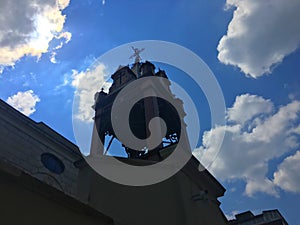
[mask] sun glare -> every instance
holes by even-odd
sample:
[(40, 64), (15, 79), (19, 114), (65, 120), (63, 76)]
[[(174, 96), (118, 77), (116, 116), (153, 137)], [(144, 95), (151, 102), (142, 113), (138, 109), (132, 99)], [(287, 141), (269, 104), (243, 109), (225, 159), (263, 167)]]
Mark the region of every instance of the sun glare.
[(53, 31), (53, 23), (52, 25), (48, 18), (47, 18), (43, 16), (39, 15), (35, 17), (36, 29), (32, 34), (31, 37), (31, 47), (35, 50), (39, 52), (43, 52), (47, 51), (49, 44), (49, 43), (54, 36)]

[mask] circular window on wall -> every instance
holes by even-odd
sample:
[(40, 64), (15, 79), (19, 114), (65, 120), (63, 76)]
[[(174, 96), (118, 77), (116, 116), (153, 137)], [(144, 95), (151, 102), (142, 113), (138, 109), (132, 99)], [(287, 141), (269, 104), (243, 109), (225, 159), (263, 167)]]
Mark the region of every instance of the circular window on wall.
[(54, 155), (50, 153), (43, 153), (41, 156), (41, 161), (44, 166), (50, 171), (53, 173), (58, 174), (59, 174), (63, 173), (65, 169), (65, 165), (63, 163), (59, 158)]

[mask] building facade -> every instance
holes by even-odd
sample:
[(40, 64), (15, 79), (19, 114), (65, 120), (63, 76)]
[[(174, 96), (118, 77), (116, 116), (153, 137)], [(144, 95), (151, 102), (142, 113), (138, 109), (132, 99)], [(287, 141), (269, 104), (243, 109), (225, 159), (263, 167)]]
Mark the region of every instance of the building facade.
[(84, 224), (93, 225), (110, 225), (114, 224), (113, 219), (94, 209), (90, 206), (77, 199), (77, 186), (79, 170), (74, 166), (74, 162), (81, 159), (81, 155), (77, 147), (47, 126), (42, 123), (37, 123), (20, 113), (4, 102), (0, 100), (0, 200), (0, 224), (7, 225), (18, 224), (33, 225), (44, 224), (42, 225), (65, 224), (80, 225)]
[(230, 220), (229, 223), (231, 225), (288, 225), (287, 221), (284, 218), (276, 208), (275, 210), (271, 210), (263, 211), (261, 214), (255, 215), (250, 211), (243, 212), (236, 215), (235, 216), (236, 219)]
[[(148, 225), (164, 225), (168, 224), (177, 225), (227, 225), (227, 220), (220, 208), (220, 203), (218, 198), (223, 196), (225, 192), (224, 187), (206, 170), (199, 171), (199, 162), (195, 157), (191, 157), (184, 167), (174, 175), (165, 181), (156, 184), (138, 187), (119, 184), (108, 180), (94, 171), (84, 159), (80, 152), (78, 147), (41, 122), (36, 122), (20, 113), (0, 99), (0, 195), (1, 201), (0, 205), (1, 224), (83, 224)], [(146, 76), (154, 72), (152, 64), (147, 63), (137, 68), (122, 67), (114, 76), (115, 83), (111, 88), (112, 92), (118, 89), (119, 85), (130, 82), (136, 76), (135, 72), (141, 68), (141, 73)], [(150, 160), (162, 159), (169, 155), (173, 145), (168, 148), (159, 148), (155, 155), (145, 154), (140, 157), (131, 157), (129, 150), (128, 158), (118, 159), (130, 164), (147, 165)], [(162, 70), (155, 75), (166, 76)], [(102, 158), (113, 157), (102, 155)]]

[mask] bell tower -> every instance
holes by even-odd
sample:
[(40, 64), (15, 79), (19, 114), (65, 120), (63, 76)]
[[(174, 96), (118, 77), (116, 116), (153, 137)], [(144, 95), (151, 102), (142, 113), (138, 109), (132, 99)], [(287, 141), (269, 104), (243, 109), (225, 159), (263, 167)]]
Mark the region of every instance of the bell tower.
[[(142, 139), (147, 139), (151, 134), (149, 127), (150, 121), (154, 118), (161, 118), (165, 123), (167, 131), (163, 132), (161, 127), (157, 126), (153, 128), (154, 133), (162, 137), (159, 144), (153, 149), (149, 149), (147, 144), (141, 149), (134, 149), (121, 142), (124, 150), (129, 158), (136, 158), (157, 161), (162, 160), (170, 155), (177, 145), (180, 139), (188, 149), (184, 149), (191, 152), (186, 132), (186, 126), (184, 122), (185, 113), (183, 109), (183, 102), (172, 93), (170, 87), (171, 84), (164, 70), (156, 69), (155, 65), (148, 61), (142, 62), (139, 53), (144, 49), (133, 48), (134, 52), (135, 62), (130, 66), (120, 66), (115, 73), (111, 75), (113, 82), (107, 94), (103, 89), (95, 94), (95, 104), (92, 106), (95, 111), (93, 136), (90, 155), (105, 155), (109, 149), (113, 140), (118, 138), (113, 128), (111, 118), (112, 106), (118, 94), (122, 94), (121, 90), (131, 83), (138, 80), (143, 81), (143, 78), (162, 78), (160, 79), (150, 79), (151, 82), (142, 82), (138, 89), (138, 95), (145, 97), (137, 101), (132, 108), (129, 115), (129, 121), (124, 118), (124, 123), (129, 123), (132, 134), (137, 138)], [(156, 97), (157, 96), (164, 96), (176, 103), (176, 108), (164, 98)], [(109, 135), (110, 139), (105, 145), (106, 139)], [(123, 96), (125, 103), (128, 96)], [(102, 142), (96, 143), (98, 139)]]
[[(101, 210), (117, 220), (121, 224), (143, 224), (147, 225), (158, 224), (188, 225), (205, 224), (227, 224), (227, 220), (220, 209), (218, 198), (224, 195), (225, 190), (221, 185), (201, 164), (192, 154), (187, 135), (183, 102), (172, 93), (173, 87), (165, 71), (158, 69), (150, 62), (141, 60), (139, 54), (141, 50), (133, 48), (135, 60), (132, 65), (120, 66), (111, 76), (112, 84), (106, 93), (103, 89), (95, 94), (95, 102), (93, 106), (95, 112), (93, 134), (90, 155), (86, 158), (88, 163), (79, 162), (80, 173), (79, 194), (80, 198), (92, 205), (96, 209)], [(121, 150), (126, 154), (127, 158), (105, 156), (114, 140), (118, 140), (122, 146)]]

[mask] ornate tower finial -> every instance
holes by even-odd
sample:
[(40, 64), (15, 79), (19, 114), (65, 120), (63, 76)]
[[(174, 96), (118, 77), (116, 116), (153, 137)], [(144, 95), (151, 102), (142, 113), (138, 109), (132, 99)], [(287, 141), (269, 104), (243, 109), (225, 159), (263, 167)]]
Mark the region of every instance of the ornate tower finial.
[(140, 49), (136, 48), (135, 49), (132, 45), (132, 48), (134, 52), (134, 54), (129, 58), (131, 59), (135, 57), (135, 63), (136, 63), (140, 62), (142, 58), (141, 58), (140, 54), (145, 48)]

